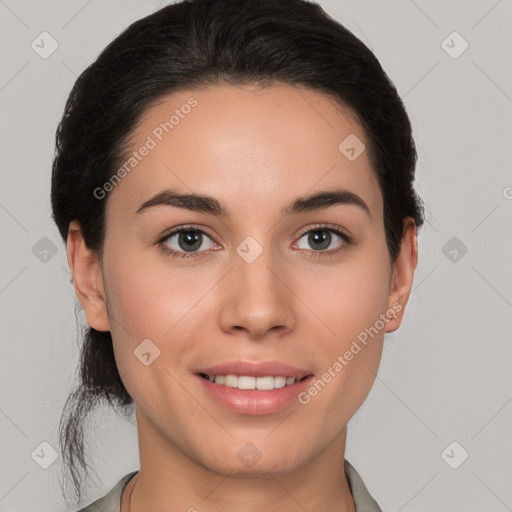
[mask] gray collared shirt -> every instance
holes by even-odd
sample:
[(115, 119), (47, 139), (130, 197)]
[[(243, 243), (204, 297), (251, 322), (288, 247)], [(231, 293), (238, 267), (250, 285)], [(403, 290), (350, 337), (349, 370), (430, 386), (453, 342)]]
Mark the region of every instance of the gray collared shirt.
[[(348, 483), (352, 493), (356, 507), (356, 512), (382, 512), (380, 507), (370, 494), (360, 476), (353, 466), (345, 459), (344, 462), (344, 468)], [(128, 483), (139, 471), (135, 471), (126, 475), (104, 496), (98, 499), (86, 507), (79, 510), (78, 512), (120, 512), (121, 506), (121, 498), (123, 490)]]

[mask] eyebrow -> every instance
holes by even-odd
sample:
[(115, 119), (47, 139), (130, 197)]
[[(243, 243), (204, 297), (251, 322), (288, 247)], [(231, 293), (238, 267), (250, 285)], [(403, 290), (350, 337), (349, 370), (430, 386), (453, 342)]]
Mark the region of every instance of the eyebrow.
[[(161, 206), (170, 206), (200, 212), (211, 214), (220, 217), (229, 217), (231, 212), (216, 199), (208, 195), (184, 194), (174, 189), (167, 189), (160, 192), (142, 204), (135, 213), (138, 214), (150, 208)], [(324, 209), (336, 205), (352, 205), (361, 208), (371, 218), (371, 213), (368, 206), (361, 197), (352, 192), (342, 188), (336, 188), (331, 190), (321, 191), (304, 197), (300, 197), (281, 210), (281, 215), (285, 216)]]

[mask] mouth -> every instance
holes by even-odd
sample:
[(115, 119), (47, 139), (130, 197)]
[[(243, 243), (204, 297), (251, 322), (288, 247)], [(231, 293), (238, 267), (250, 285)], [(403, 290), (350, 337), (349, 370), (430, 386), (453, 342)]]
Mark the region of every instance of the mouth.
[(237, 375), (233, 374), (221, 375), (209, 375), (205, 373), (198, 373), (201, 377), (215, 384), (232, 388), (237, 388), (243, 390), (254, 390), (267, 391), (286, 387), (302, 381), (312, 375), (310, 374), (301, 377), (296, 377), (292, 376), (288, 377), (279, 375), (277, 376), (268, 375), (255, 377), (248, 375)]
[(204, 394), (215, 403), (226, 409), (238, 414), (249, 415), (268, 415), (280, 412), (298, 403), (298, 395), (306, 390), (314, 380), (314, 374), (307, 370), (278, 361), (257, 362), (245, 360), (237, 360), (208, 367), (197, 368), (194, 373)]

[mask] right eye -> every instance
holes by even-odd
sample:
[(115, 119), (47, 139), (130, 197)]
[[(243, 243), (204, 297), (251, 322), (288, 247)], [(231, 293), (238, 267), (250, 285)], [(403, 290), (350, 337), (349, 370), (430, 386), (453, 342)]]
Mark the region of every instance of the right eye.
[[(187, 258), (201, 256), (198, 253), (204, 252), (213, 245), (215, 249), (220, 248), (203, 229), (188, 227), (182, 227), (167, 234), (158, 242), (164, 251), (177, 258)], [(209, 239), (210, 243), (205, 240), (205, 237)]]

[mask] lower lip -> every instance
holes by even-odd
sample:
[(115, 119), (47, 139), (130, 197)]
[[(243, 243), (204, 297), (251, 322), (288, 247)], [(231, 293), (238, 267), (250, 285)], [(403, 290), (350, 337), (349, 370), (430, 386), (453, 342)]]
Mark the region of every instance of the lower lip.
[(262, 415), (276, 413), (286, 408), (295, 401), (298, 401), (298, 395), (303, 392), (310, 386), (313, 376), (309, 375), (303, 380), (288, 386), (271, 390), (244, 390), (214, 383), (204, 377), (197, 375), (207, 395), (224, 407), (232, 411), (248, 415)]

